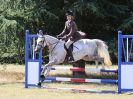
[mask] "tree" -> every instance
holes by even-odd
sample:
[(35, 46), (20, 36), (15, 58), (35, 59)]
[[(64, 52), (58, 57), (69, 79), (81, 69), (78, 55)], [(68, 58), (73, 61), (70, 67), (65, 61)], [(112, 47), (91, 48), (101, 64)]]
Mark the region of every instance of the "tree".
[[(43, 28), (50, 35), (54, 35), (54, 36), (60, 33), (63, 29), (65, 21), (65, 14), (64, 14), (66, 10), (71, 9), (74, 11), (75, 16), (75, 20), (79, 28), (79, 30), (81, 30), (87, 33), (87, 37), (90, 38), (98, 38), (106, 41), (109, 40), (113, 39), (117, 37), (117, 29), (121, 29), (128, 32), (133, 32), (132, 26), (133, 22), (133, 4), (132, 0), (0, 0), (0, 36), (1, 34), (0, 39), (1, 39), (0, 44), (0, 53), (1, 57), (20, 57), (24, 57), (25, 31), (27, 29), (29, 29), (32, 33), (36, 33), (38, 29)], [(19, 62), (18, 58), (16, 58), (18, 62)]]

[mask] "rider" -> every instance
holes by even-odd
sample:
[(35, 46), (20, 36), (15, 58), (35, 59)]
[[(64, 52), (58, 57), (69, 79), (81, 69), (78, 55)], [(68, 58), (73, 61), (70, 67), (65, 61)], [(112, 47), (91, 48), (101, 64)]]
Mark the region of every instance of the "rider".
[(79, 38), (79, 33), (77, 32), (78, 30), (77, 26), (74, 20), (73, 14), (74, 13), (70, 10), (66, 12), (66, 16), (67, 20), (65, 23), (65, 25), (64, 29), (61, 34), (60, 34), (56, 37), (62, 37), (62, 39), (66, 41), (65, 45), (67, 49), (69, 58), (67, 59), (70, 61), (74, 61), (74, 59), (72, 53), (72, 47), (71, 49), (70, 45)]

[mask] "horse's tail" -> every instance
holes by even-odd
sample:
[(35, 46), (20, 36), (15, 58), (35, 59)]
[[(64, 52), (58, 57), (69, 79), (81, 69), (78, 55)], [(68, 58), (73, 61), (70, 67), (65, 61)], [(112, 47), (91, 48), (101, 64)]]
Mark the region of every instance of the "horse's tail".
[(97, 49), (98, 56), (105, 58), (104, 59), (104, 61), (105, 65), (109, 66), (113, 64), (112, 63), (110, 59), (110, 56), (108, 51), (108, 47), (105, 43), (105, 42), (101, 40), (95, 39), (97, 45), (98, 51)]

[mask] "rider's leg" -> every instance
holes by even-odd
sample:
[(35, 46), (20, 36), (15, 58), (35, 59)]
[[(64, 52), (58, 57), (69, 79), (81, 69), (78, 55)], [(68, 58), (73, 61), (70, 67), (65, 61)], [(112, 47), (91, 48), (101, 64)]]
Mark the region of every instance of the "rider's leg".
[(65, 44), (67, 48), (68, 50), (70, 46), (74, 41), (73, 41), (69, 39)]
[(72, 53), (72, 48), (69, 46), (75, 41), (71, 41), (70, 38), (65, 44), (68, 50), (68, 55), (70, 56), (69, 61), (74, 61), (74, 59)]

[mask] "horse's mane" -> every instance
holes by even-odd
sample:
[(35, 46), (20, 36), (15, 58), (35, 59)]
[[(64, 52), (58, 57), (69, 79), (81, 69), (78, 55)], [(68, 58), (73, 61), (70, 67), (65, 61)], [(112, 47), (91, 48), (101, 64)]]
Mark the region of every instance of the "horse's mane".
[(55, 40), (58, 40), (56, 37), (49, 35), (44, 35)]
[(50, 35), (45, 35), (46, 38), (48, 38), (53, 41), (58, 41), (60, 40), (55, 37)]

